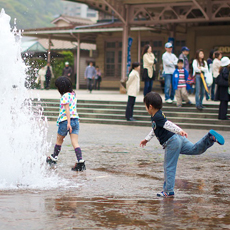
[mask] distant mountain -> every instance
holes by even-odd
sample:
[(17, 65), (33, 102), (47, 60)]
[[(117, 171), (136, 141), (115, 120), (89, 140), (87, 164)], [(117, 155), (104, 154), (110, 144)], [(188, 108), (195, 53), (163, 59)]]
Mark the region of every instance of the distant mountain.
[(61, 14), (62, 14), (65, 3), (63, 1), (59, 0), (0, 0), (0, 11), (3, 7), (7, 15), (11, 16), (11, 25), (13, 25), (15, 17), (17, 20), (17, 28), (20, 29), (36, 28), (43, 27), (52, 26), (51, 21), (56, 17)]

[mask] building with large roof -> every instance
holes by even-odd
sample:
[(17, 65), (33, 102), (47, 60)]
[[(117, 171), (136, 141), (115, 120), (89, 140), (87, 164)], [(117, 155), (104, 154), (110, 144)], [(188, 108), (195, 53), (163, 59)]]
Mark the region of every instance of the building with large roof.
[[(105, 15), (106, 20), (102, 20), (95, 24), (62, 28), (42, 28), (34, 30), (26, 30), (23, 35), (30, 36), (35, 36), (41, 38), (57, 39), (62, 40), (96, 44), (96, 51), (94, 56), (96, 65), (99, 65), (103, 73), (103, 79), (102, 86), (110, 88), (113, 87), (117, 88), (120, 84), (120, 80), (124, 81), (126, 77), (127, 67), (127, 55), (128, 39), (130, 36), (133, 40), (131, 48), (131, 61), (141, 61), (141, 50), (145, 43), (149, 43), (153, 46), (153, 51), (158, 59), (158, 70), (161, 63), (161, 56), (164, 51), (164, 44), (169, 40), (174, 43), (174, 53), (179, 54), (181, 47), (185, 45), (190, 48), (190, 59), (193, 58), (197, 49), (202, 48), (207, 59), (211, 49), (218, 49), (223, 51), (224, 55), (230, 55), (230, 47), (229, 43), (230, 37), (230, 0), (146, 0), (70, 0), (73, 2), (83, 3)], [(80, 69), (80, 56), (78, 56), (76, 65), (79, 65), (77, 69)], [(83, 76), (78, 73), (78, 87)]]

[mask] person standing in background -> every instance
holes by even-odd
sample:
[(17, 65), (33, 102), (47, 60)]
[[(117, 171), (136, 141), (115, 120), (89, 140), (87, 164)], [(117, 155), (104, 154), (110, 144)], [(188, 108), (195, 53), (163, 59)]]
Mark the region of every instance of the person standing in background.
[(191, 86), (188, 84), (186, 82), (188, 78), (189, 74), (187, 70), (183, 67), (183, 59), (179, 59), (178, 62), (177, 67), (173, 74), (173, 79), (172, 86), (174, 89), (176, 93), (177, 105), (177, 107), (182, 107), (182, 101), (184, 100), (186, 103), (187, 104), (191, 105), (192, 104), (188, 97), (188, 95), (187, 90), (190, 89)]
[(228, 102), (230, 101), (229, 86), (229, 75), (230, 59), (227, 57), (223, 57), (221, 60), (220, 74), (219, 75), (217, 79), (217, 88), (215, 100), (220, 101), (219, 110), (218, 120), (229, 120), (228, 116), (227, 118), (228, 108)]
[(126, 83), (126, 87), (127, 91), (128, 99), (126, 110), (126, 117), (127, 121), (135, 121), (135, 119), (133, 117), (133, 111), (135, 103), (136, 97), (138, 94), (140, 90), (140, 76), (139, 78), (140, 65), (138, 62), (134, 62), (133, 64), (132, 62), (132, 67), (130, 71), (128, 80)]
[(86, 67), (85, 74), (85, 79), (87, 79), (87, 88), (91, 94), (93, 87), (93, 81), (96, 75), (96, 70), (94, 66), (93, 67), (93, 62), (90, 62), (88, 66)]
[[(207, 58), (207, 63), (209, 72), (213, 73), (212, 72), (212, 67), (214, 56), (214, 50), (211, 50), (209, 56), (208, 60)], [(206, 100), (209, 101), (207, 100), (211, 100), (210, 96), (208, 92), (205, 91)], [(211, 87), (213, 86), (207, 86), (208, 88), (209, 93), (211, 90)]]
[(142, 79), (144, 82), (145, 83), (144, 88), (144, 96), (152, 90), (153, 82), (155, 77), (155, 73), (154, 64), (156, 64), (156, 59), (153, 53), (152, 52), (152, 47), (148, 44), (144, 47), (143, 51), (142, 56), (143, 54), (143, 70)]
[(101, 75), (102, 75), (100, 70), (98, 65), (97, 67), (96, 65), (96, 73), (94, 85), (94, 89), (96, 90), (96, 89), (100, 90)]
[(44, 89), (44, 85), (46, 72), (45, 67), (42, 67), (38, 72), (40, 82), (41, 86), (41, 89)]
[(54, 76), (53, 72), (52, 67), (49, 62), (48, 62), (46, 66), (44, 67), (46, 72), (45, 77), (46, 81), (46, 85), (45, 88), (48, 89), (50, 88), (50, 82), (51, 78), (54, 78)]
[(189, 62), (188, 58), (189, 52), (190, 51), (188, 47), (184, 46), (185, 47), (182, 47), (181, 51), (183, 52), (179, 55), (179, 59), (183, 60), (184, 65), (184, 69), (186, 69), (189, 74)]
[(65, 62), (65, 66), (62, 73), (62, 76), (69, 77), (71, 79), (72, 72), (72, 68), (69, 66), (69, 62)]
[(195, 76), (196, 80), (196, 84), (195, 82), (196, 88), (195, 98), (196, 102), (196, 107), (198, 110), (202, 110), (204, 107), (202, 103), (203, 101), (204, 93), (205, 89), (201, 78), (201, 73), (205, 73), (208, 72), (208, 67), (207, 63), (204, 59), (204, 54), (203, 50), (199, 49), (201, 50), (197, 50), (196, 54), (196, 58), (193, 61), (193, 65), (192, 63), (193, 69), (193, 76)]
[[(164, 89), (165, 95), (165, 101), (166, 103), (170, 103), (174, 102), (175, 91), (172, 86), (172, 84), (173, 74), (175, 70), (175, 66), (177, 65), (178, 59), (175, 54), (172, 53), (172, 43), (168, 42), (165, 44), (165, 48), (166, 52), (162, 55), (163, 67), (163, 74), (165, 81), (165, 91)], [(171, 88), (171, 94), (170, 91), (170, 86)]]
[(215, 99), (216, 87), (215, 80), (219, 74), (220, 66), (221, 68), (221, 63), (222, 53), (218, 51), (214, 52), (214, 58), (212, 67), (213, 77), (213, 83), (211, 87), (211, 100), (214, 100)]

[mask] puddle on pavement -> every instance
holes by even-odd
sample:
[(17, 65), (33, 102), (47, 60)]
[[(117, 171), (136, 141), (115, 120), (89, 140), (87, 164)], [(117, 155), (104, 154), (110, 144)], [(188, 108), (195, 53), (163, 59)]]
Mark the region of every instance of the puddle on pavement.
[(60, 157), (60, 161), (55, 169), (62, 176), (70, 181), (71, 185), (50, 190), (35, 190), (0, 191), (0, 221), (2, 229), (16, 229), (18, 225), (22, 229), (119, 229), (219, 229), (230, 229), (230, 196), (230, 180), (226, 173), (230, 168), (226, 161), (218, 161), (218, 165), (215, 161), (204, 158), (197, 159), (193, 158), (179, 160), (176, 181), (176, 198), (164, 199), (156, 198), (156, 193), (161, 191), (163, 182), (163, 160), (162, 155), (154, 158), (147, 153), (141, 158), (138, 153), (123, 155), (119, 153), (115, 154), (118, 149), (111, 149), (110, 153), (97, 157), (93, 151), (86, 162), (87, 169), (83, 174), (70, 171), (74, 158), (64, 156), (71, 151), (66, 151)]

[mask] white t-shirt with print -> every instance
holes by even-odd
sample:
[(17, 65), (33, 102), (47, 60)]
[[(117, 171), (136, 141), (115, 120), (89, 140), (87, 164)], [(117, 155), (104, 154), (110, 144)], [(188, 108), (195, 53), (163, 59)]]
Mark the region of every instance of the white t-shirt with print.
[(64, 105), (69, 104), (70, 116), (70, 118), (79, 118), (77, 111), (77, 102), (76, 95), (73, 91), (72, 93), (68, 92), (63, 95), (60, 100), (59, 115), (57, 122), (57, 124), (58, 124), (63, 121), (67, 120), (66, 110), (65, 109)]

